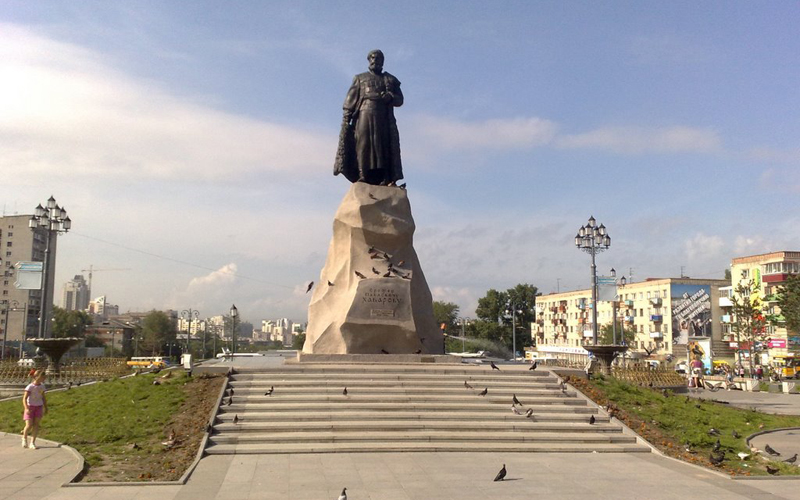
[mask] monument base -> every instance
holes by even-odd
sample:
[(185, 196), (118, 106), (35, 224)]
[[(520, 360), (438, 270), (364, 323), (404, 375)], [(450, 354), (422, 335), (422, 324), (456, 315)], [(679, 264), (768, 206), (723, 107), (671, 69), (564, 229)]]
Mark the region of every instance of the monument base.
[(445, 355), (421, 354), (312, 354), (298, 351), (296, 359), (287, 358), (286, 363), (300, 363), (304, 364), (308, 363), (341, 364), (374, 364), (378, 363), (383, 364), (415, 364), (419, 363), (432, 364), (461, 364), (461, 358), (457, 356)]

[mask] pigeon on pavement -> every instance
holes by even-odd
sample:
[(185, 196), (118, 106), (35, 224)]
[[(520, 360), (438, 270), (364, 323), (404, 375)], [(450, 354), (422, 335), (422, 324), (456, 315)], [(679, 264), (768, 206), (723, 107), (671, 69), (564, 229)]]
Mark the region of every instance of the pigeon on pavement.
[(274, 386), (270, 386), (272, 387), (266, 392), (265, 391), (265, 396), (271, 396), (274, 391)]
[(505, 464), (504, 463), (502, 468), (497, 474), (493, 481), (497, 482), (498, 481), (503, 481), (506, 476), (507, 472)]
[(532, 418), (533, 414), (533, 409), (531, 408), (529, 408), (525, 414), (527, 418)]
[(339, 495), (338, 500), (347, 500), (347, 496), (346, 491), (347, 488), (343, 488), (342, 493)]
[(342, 394), (345, 396), (349, 395), (348, 394), (347, 388), (345, 387)]
[(596, 422), (594, 415), (590, 415), (589, 424), (592, 425)]
[(466, 389), (473, 389), (473, 385), (472, 387), (465, 379), (464, 385)]
[(512, 404), (511, 408), (512, 412), (516, 415), (522, 415), (522, 413), (518, 410), (516, 406)]
[(783, 460), (783, 462), (793, 464), (797, 461), (798, 454), (796, 452), (793, 456), (785, 460)]
[(496, 366), (493, 362), (494, 361), (490, 361), (490, 365), (492, 370), (496, 370), (500, 371), (499, 367)]
[(766, 444), (764, 450), (769, 454), (773, 456), (780, 456), (781, 454), (775, 450), (767, 444)]
[(512, 403), (515, 405), (523, 406), (521, 402), (518, 399), (515, 394), (512, 394)]
[(527, 370), (532, 371), (536, 370), (538, 365), (537, 361), (534, 360), (531, 366), (531, 367)]
[(779, 470), (778, 468), (774, 468), (768, 465), (766, 467), (767, 472), (771, 475), (773, 475), (777, 474)]
[(481, 396), (486, 396), (488, 393), (488, 388), (486, 388), (478, 394)]
[(238, 424), (239, 419), (238, 416), (239, 415), (234, 415), (233, 422), (234, 424)]

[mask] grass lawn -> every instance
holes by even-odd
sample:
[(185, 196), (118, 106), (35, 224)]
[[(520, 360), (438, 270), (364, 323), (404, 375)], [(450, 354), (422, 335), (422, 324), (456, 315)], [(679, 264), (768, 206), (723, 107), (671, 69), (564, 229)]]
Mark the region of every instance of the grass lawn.
[[(779, 475), (800, 475), (800, 467), (777, 461), (771, 461), (751, 452), (745, 441), (746, 437), (760, 430), (790, 427), (800, 427), (800, 416), (773, 415), (751, 410), (745, 410), (714, 402), (637, 386), (620, 381), (611, 377), (599, 377), (590, 381), (574, 378), (570, 380), (573, 385), (601, 406), (606, 406), (610, 403), (619, 409), (617, 417), (667, 455), (736, 475), (766, 475), (766, 465), (780, 469)], [(727, 458), (721, 466), (715, 468), (708, 458), (718, 438)], [(743, 461), (736, 455), (741, 452), (751, 454)], [(711, 428), (719, 430), (720, 436), (708, 434)], [(740, 435), (739, 439), (733, 436), (734, 430)]]
[[(205, 399), (214, 399), (224, 378), (218, 376), (212, 385), (208, 379), (189, 378), (180, 369), (168, 372), (118, 379), (47, 394), (49, 412), (42, 420), (41, 437), (72, 446), (84, 456), (88, 465), (88, 480), (148, 480), (179, 476), (184, 459), (179, 459), (162, 445), (171, 429), (178, 433), (182, 443), (199, 442), (199, 437), (187, 435), (202, 433), (210, 411), (210, 405), (195, 405), (198, 395), (205, 394)], [(20, 433), (23, 427), (21, 399), (0, 402), (0, 430), (11, 433)], [(187, 446), (183, 454), (191, 457), (198, 449)], [(182, 416), (184, 421), (190, 416), (194, 421), (192, 426), (180, 421)], [(208, 390), (197, 390), (207, 385)], [(160, 385), (153, 385), (157, 378)]]

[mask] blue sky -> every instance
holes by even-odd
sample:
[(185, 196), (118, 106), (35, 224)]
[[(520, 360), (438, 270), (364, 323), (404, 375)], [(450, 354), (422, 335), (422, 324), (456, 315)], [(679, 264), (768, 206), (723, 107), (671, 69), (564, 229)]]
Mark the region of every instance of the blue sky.
[(0, 6), (0, 196), (6, 213), (28, 213), (52, 194), (70, 211), (74, 230), (59, 240), (57, 286), (87, 267), (131, 269), (95, 273), (93, 295), (105, 294), (123, 310), (194, 307), (203, 315), (222, 314), (234, 301), (250, 321), (283, 316), (304, 319), (308, 298), (303, 284), (318, 278), (331, 234), (332, 217), (349, 184), (331, 175), (343, 99), (353, 75), (366, 70), (366, 52), (379, 47), (386, 55), (385, 69), (401, 79), (406, 102), (397, 112), (406, 179), (417, 225), (415, 245), (435, 298), (456, 302), (468, 316), (486, 290), (528, 282), (546, 292), (589, 287), (589, 258), (571, 245), (575, 232), (592, 214), (609, 228), (613, 247), (599, 257), (598, 269), (634, 270), (634, 278), (679, 276), (721, 278), (732, 257), (770, 251), (800, 249), (800, 36), (800, 5), (796, 2), (197, 2), (4, 2)]

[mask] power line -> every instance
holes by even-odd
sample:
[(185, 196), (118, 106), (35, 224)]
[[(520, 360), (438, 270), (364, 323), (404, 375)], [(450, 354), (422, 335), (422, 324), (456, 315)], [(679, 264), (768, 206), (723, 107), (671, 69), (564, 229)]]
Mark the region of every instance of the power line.
[(71, 231), (70, 233), (87, 239), (103, 243), (130, 251), (172, 262), (204, 270), (232, 276), (243, 279), (263, 283), (269, 285), (293, 290), (294, 286), (288, 286), (230, 272), (218, 269), (215, 269), (189, 262), (165, 256), (113, 242)]

